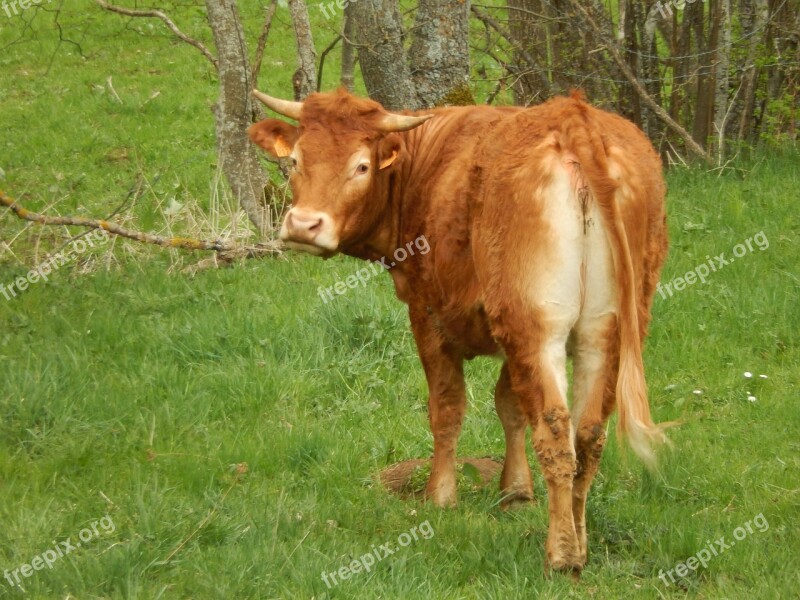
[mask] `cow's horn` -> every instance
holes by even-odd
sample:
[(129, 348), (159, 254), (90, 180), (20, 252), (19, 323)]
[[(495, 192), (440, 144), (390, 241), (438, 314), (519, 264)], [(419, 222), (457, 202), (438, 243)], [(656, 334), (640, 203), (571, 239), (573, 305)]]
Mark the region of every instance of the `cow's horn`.
[(292, 119), (299, 120), (302, 107), (302, 102), (284, 100), (267, 95), (255, 89), (251, 93), (265, 105), (272, 110), (277, 113)]
[(385, 132), (393, 132), (406, 131), (415, 128), (434, 116), (435, 115), (412, 116), (389, 113), (378, 123), (378, 129)]

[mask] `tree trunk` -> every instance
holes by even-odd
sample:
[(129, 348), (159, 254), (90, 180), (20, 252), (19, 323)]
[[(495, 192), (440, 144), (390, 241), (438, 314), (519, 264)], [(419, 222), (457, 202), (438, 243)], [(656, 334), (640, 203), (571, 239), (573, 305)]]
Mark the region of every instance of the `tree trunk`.
[(403, 44), (404, 36), (397, 0), (359, 0), (351, 4), (358, 49), (358, 57), (363, 77), (369, 96), (390, 110), (409, 109), (417, 109), (417, 101), (411, 81), (410, 71), (407, 63)]
[[(642, 40), (641, 72), (645, 80), (645, 89), (660, 107), (664, 105), (662, 94), (661, 74), (659, 69), (658, 50), (655, 38), (657, 24), (655, 20), (661, 16), (656, 14), (656, 3), (648, 9), (645, 1), (641, 8), (642, 23), (640, 23), (640, 29)], [(647, 106), (642, 106), (642, 128), (649, 137), (654, 140), (662, 128), (659, 127), (657, 118)]]
[(767, 121), (768, 112), (771, 111), (772, 133), (777, 136), (785, 132), (790, 132), (797, 115), (798, 75), (800, 60), (800, 13), (796, 3), (773, 1), (769, 16), (769, 25), (765, 28), (764, 45), (772, 49), (771, 64), (764, 67), (764, 74), (766, 78), (766, 88), (759, 104), (759, 110), (753, 119), (753, 126), (750, 136), (750, 143), (757, 143), (763, 127)]
[(731, 34), (731, 13), (730, 0), (719, 0), (717, 16), (721, 33), (718, 38), (716, 53), (715, 92), (714, 127), (718, 142), (718, 161), (721, 165), (724, 155), (726, 121), (729, 114), (728, 108), (729, 84), (729, 74)]
[(670, 104), (670, 116), (676, 121), (682, 123), (688, 123), (684, 116), (687, 111), (688, 97), (686, 90), (689, 74), (692, 70), (692, 64), (690, 56), (691, 50), (691, 20), (685, 13), (683, 21), (679, 24), (677, 12), (672, 12), (673, 21), (671, 50), (673, 67), (673, 81)]
[(415, 87), (418, 107), (427, 108), (443, 103), (456, 104), (473, 104), (468, 86), (470, 70), (469, 45), (468, 41), (469, 27), (469, 0), (420, 0), (415, 20), (413, 40), (409, 54), (409, 58), (412, 81)]
[(342, 45), (341, 74), (340, 81), (341, 85), (351, 93), (354, 87), (355, 51), (354, 53), (353, 37), (355, 32), (353, 15), (353, 4), (351, 3), (345, 7), (342, 40)]
[(754, 12), (751, 22), (753, 27), (747, 32), (750, 36), (747, 58), (744, 66), (743, 89), (743, 104), (738, 129), (738, 139), (742, 141), (748, 138), (752, 130), (752, 122), (755, 106), (757, 83), (759, 71), (755, 64), (758, 44), (762, 37), (755, 35), (765, 24), (769, 13), (768, 0), (755, 0), (752, 4)]
[(287, 0), (294, 28), (297, 48), (297, 56), (298, 68), (293, 75), (293, 83), (295, 100), (303, 100), (311, 93), (317, 91), (317, 78), (316, 74), (317, 58), (312, 36), (310, 22), (305, 0)]
[(271, 230), (270, 213), (265, 201), (264, 188), (268, 180), (254, 147), (250, 142), (246, 132), (251, 123), (252, 112), (250, 70), (242, 26), (235, 0), (206, 0), (207, 14), (217, 50), (220, 96), (213, 109), (216, 121), (216, 133), (220, 165), (236, 200), (263, 236)]
[[(636, 77), (640, 79), (640, 71), (638, 57), (639, 51), (635, 29), (635, 4), (628, 0), (621, 0), (619, 4), (620, 16), (617, 38), (620, 42), (620, 47), (625, 50), (624, 57), (630, 69)], [(618, 111), (641, 128), (642, 125), (642, 114), (640, 101), (629, 81), (619, 85), (617, 104)]]
[(693, 118), (692, 138), (702, 147), (706, 149), (712, 120), (714, 92), (712, 69), (712, 55), (708, 51), (715, 46), (706, 40), (705, 35), (704, 6), (700, 1), (686, 7), (684, 18), (690, 18), (695, 37), (697, 51), (699, 55), (697, 82), (695, 89), (694, 120)]

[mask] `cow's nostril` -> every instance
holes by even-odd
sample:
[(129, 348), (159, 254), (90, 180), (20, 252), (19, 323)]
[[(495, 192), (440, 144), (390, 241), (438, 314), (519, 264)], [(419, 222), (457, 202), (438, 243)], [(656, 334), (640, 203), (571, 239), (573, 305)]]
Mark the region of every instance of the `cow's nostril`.
[(330, 216), (320, 211), (294, 208), (287, 215), (284, 223), (286, 228), (282, 230), (283, 239), (307, 245), (318, 245), (335, 248), (333, 233), (332, 221)]

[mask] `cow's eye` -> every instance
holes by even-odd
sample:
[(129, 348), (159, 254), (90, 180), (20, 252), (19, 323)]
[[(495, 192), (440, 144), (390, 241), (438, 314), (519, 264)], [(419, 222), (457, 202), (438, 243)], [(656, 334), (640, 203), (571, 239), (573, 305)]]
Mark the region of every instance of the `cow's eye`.
[(291, 165), (293, 169), (296, 169), (298, 164), (297, 160), (295, 157), (291, 157)]
[(369, 165), (365, 163), (362, 163), (357, 166), (356, 171), (357, 174), (364, 174), (368, 172), (369, 170)]

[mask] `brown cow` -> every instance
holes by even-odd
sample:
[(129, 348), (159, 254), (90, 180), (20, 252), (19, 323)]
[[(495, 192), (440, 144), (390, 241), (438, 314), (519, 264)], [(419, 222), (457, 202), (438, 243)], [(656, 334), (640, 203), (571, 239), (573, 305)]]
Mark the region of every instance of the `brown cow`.
[[(586, 563), (585, 501), (606, 440), (605, 424), (616, 403), (619, 409), (619, 430), (646, 464), (654, 463), (654, 447), (665, 438), (650, 417), (641, 351), (656, 283), (667, 249), (661, 159), (641, 131), (624, 119), (589, 106), (576, 94), (531, 108), (456, 107), (435, 109), (422, 115), (387, 113), (379, 104), (341, 91), (311, 95), (302, 104), (253, 93), (273, 111), (299, 121), (299, 127), (270, 118), (250, 127), (250, 139), (275, 156), (292, 158), (293, 208), (287, 213), (280, 236), (289, 246), (326, 257), (341, 253), (375, 262), (423, 235), (431, 249), (395, 265), (390, 271), (399, 299), (408, 304), (412, 328), (429, 387), (429, 418), (434, 438), (433, 463), (426, 494), (439, 506), (456, 503), (456, 446), (465, 411), (464, 359), (493, 354), (504, 361), (495, 392), (496, 407), (505, 432), (507, 450), (500, 484), (506, 503), (533, 499), (533, 487), (525, 450), (525, 435), (529, 424), (548, 490), (549, 528), (546, 544), (546, 563), (554, 569), (580, 571)], [(566, 359), (569, 353), (574, 363), (572, 408), (568, 409)]]

